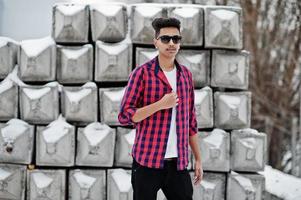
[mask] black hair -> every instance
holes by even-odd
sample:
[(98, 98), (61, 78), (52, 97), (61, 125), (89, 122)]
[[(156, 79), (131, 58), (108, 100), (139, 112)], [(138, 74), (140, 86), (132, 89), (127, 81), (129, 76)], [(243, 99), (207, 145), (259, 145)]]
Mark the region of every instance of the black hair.
[(174, 27), (178, 29), (180, 33), (180, 28), (181, 24), (179, 20), (175, 18), (165, 18), (159, 17), (161, 18), (155, 18), (152, 23), (152, 25), (155, 31), (155, 37), (157, 38), (159, 36), (160, 30), (161, 28), (170, 27)]

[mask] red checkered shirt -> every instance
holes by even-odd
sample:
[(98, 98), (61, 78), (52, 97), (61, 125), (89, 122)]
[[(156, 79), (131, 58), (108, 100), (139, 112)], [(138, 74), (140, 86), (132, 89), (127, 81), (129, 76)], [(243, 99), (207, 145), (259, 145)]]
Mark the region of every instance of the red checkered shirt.
[[(119, 122), (123, 125), (134, 125), (136, 129), (136, 133), (135, 140), (132, 151), (132, 156), (140, 165), (152, 168), (164, 168), (164, 158), (166, 150), (168, 138), (172, 115), (172, 108), (158, 111), (147, 118), (137, 123), (132, 122), (132, 118), (137, 108), (140, 108), (158, 101), (166, 94), (172, 92), (172, 89), (164, 73), (159, 66), (158, 57), (155, 58), (144, 64), (136, 68), (130, 75), (128, 83), (121, 104), (120, 112), (118, 116)], [(197, 133), (197, 126), (194, 102), (194, 87), (191, 73), (185, 66), (181, 65), (175, 60), (175, 64), (177, 69), (177, 93), (179, 100), (176, 113), (177, 151), (178, 149), (177, 170), (183, 170), (187, 167), (189, 159), (188, 152), (189, 137)]]

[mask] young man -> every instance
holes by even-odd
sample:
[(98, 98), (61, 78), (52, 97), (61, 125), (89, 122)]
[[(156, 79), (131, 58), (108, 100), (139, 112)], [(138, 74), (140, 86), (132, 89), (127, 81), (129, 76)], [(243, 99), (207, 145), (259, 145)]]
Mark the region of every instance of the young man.
[(175, 57), (180, 47), (181, 36), (180, 33), (180, 21), (174, 18), (156, 18), (152, 24), (155, 31), (154, 45), (159, 50), (159, 55), (146, 63), (138, 67), (131, 73), (125, 93), (121, 103), (121, 108), (118, 117), (120, 123), (125, 125), (134, 124), (136, 131), (136, 136), (132, 151), (133, 160), (131, 181), (134, 193), (134, 200), (156, 200), (157, 191), (161, 188), (168, 200), (192, 200), (193, 189), (189, 173), (186, 168), (188, 164), (188, 143), (189, 143), (195, 158), (195, 172), (194, 184), (199, 184), (202, 178), (203, 174), (197, 136), (197, 126), (194, 102), (194, 88), (191, 72), (185, 67), (177, 62)]

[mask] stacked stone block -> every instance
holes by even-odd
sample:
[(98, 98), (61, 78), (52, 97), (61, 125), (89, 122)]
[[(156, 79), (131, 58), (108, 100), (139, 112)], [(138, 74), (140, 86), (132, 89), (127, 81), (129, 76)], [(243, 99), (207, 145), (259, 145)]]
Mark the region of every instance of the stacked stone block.
[[(121, 101), (130, 72), (136, 67), (155, 57), (158, 53), (152, 44), (154, 33), (151, 23), (155, 17), (177, 17), (181, 22), (183, 39), (177, 60), (188, 68), (193, 74), (195, 90), (195, 104), (199, 131), (198, 135), (204, 174), (204, 178), (200, 185), (194, 187), (194, 199), (205, 199), (218, 200), (229, 199), (242, 200), (247, 199), (258, 200), (263, 198), (264, 178), (256, 172), (264, 169), (266, 154), (266, 135), (251, 129), (251, 93), (248, 89), (249, 61), (249, 53), (242, 49), (242, 15), (240, 7), (218, 6), (205, 6), (189, 4), (132, 4), (111, 3), (90, 5), (69, 3), (61, 3), (53, 6), (53, 14), (52, 37), (16, 42), (8, 38), (0, 37), (0, 135), (0, 199), (49, 199), (54, 200), (73, 199), (131, 200), (133, 191), (131, 185), (131, 151), (136, 135), (134, 127), (121, 127), (117, 118)], [(193, 168), (194, 160), (190, 149), (190, 160), (188, 168), (193, 179)], [(157, 199), (166, 199), (160, 189)]]

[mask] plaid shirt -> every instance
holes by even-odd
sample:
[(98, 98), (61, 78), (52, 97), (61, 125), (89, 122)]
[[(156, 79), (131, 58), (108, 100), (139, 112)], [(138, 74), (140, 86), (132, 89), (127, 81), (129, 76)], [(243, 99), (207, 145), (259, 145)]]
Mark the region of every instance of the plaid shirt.
[[(141, 165), (151, 168), (164, 168), (164, 158), (166, 150), (170, 126), (172, 114), (172, 108), (160, 110), (147, 118), (137, 123), (132, 122), (132, 118), (137, 108), (140, 108), (158, 101), (166, 94), (172, 92), (172, 89), (164, 73), (159, 66), (158, 57), (155, 58), (144, 64), (138, 67), (131, 73), (121, 104), (120, 112), (118, 116), (119, 122), (124, 125), (129, 125), (133, 124), (136, 128), (136, 133), (135, 140), (132, 151), (133, 158)], [(177, 93), (179, 100), (177, 108), (176, 122), (177, 142), (178, 157), (177, 162), (177, 170), (184, 170), (188, 164), (188, 151), (189, 137), (197, 133), (197, 126), (194, 102), (194, 87), (191, 72), (185, 67), (174, 61), (177, 68)]]

